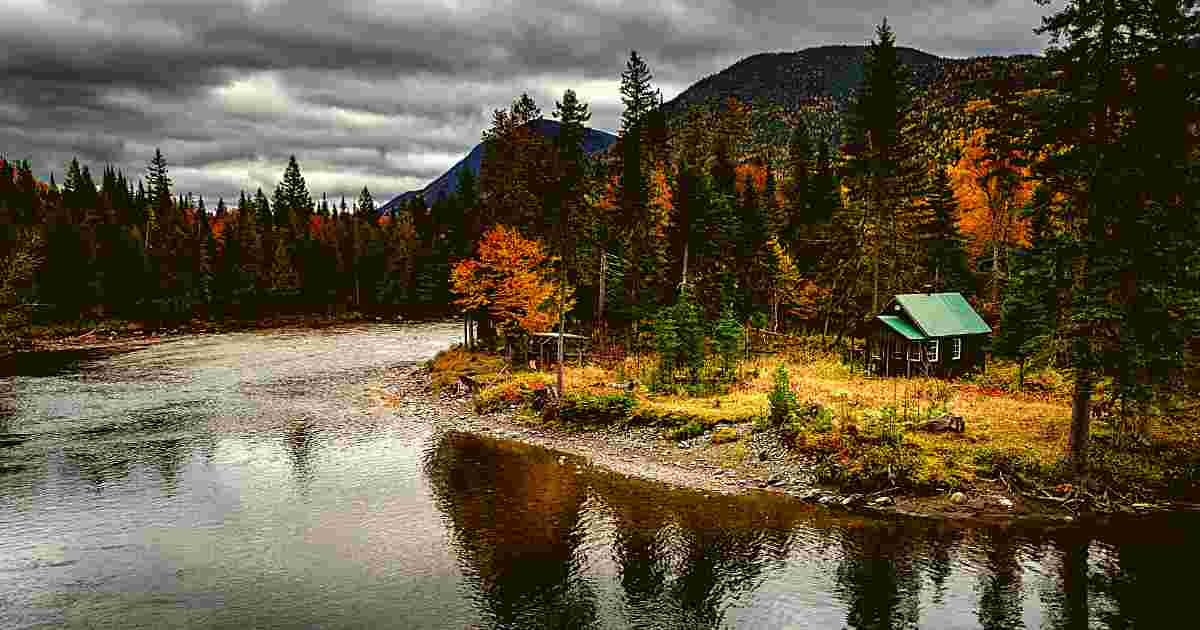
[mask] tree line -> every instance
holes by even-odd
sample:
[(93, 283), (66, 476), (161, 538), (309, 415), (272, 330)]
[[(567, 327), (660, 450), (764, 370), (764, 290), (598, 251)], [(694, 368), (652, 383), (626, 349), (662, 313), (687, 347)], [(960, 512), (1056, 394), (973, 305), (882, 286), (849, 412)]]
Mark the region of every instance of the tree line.
[(27, 162), (0, 160), (0, 256), (3, 306), (9, 326), (35, 319), (48, 320), (109, 316), (168, 321), (195, 317), (258, 317), (284, 312), (326, 313), (345, 308), (368, 312), (412, 307), (444, 310), (447, 293), (446, 261), (430, 261), (441, 253), (429, 212), (421, 202), (381, 216), (366, 187), (352, 205), (311, 197), (295, 157), (291, 158), (270, 198), (260, 189), (229, 204), (222, 198), (210, 207), (203, 198), (174, 194), (166, 158), (157, 151), (147, 166), (145, 178), (135, 182), (116, 169), (105, 167), (98, 183), (87, 166), (72, 160), (61, 183), (36, 181)]

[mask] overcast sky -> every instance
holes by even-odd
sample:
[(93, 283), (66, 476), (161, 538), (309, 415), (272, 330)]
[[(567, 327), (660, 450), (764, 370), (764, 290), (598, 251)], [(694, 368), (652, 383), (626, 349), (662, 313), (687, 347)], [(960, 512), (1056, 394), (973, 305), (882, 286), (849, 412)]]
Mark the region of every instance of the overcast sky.
[(139, 178), (156, 146), (164, 150), (178, 191), (203, 194), (211, 206), (219, 195), (235, 199), (240, 189), (273, 189), (291, 153), (296, 155), (313, 196), (351, 194), (368, 185), (379, 203), (402, 191), (423, 187), (476, 144), (493, 111), (527, 90), (548, 116), (565, 88), (574, 88), (593, 108), (592, 126), (613, 131), (619, 116), (618, 77), (632, 48), (644, 56), (667, 100), (700, 78), (758, 52), (795, 50), (826, 44), (866, 44), (879, 21), (887, 15), (901, 44), (947, 57), (1040, 52), (1046, 42), (1031, 31), (1049, 9), (1029, 0), (618, 0), (482, 2), (473, 1), (325, 0), (0, 0), (0, 155), (32, 161), (39, 177), (61, 172), (73, 155), (98, 172), (108, 162)]

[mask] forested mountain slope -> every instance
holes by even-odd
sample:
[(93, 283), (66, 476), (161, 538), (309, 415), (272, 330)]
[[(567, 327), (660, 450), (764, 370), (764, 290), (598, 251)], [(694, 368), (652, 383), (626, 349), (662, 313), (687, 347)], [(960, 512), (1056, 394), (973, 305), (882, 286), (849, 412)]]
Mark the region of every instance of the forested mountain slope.
[[(483, 155), (483, 143), (476, 145), (465, 157), (423, 189), (405, 192), (389, 201), (380, 208), (381, 214), (387, 214), (393, 210), (406, 206), (414, 197), (421, 196), (427, 205), (431, 205), (457, 191), (459, 178), (463, 169), (469, 169), (478, 177)], [(587, 153), (591, 154), (608, 149), (616, 142), (617, 137), (605, 131), (589, 128), (584, 139), (584, 148)], [(543, 118), (529, 123), (538, 133), (547, 138), (553, 138), (558, 135), (560, 127), (558, 121)]]

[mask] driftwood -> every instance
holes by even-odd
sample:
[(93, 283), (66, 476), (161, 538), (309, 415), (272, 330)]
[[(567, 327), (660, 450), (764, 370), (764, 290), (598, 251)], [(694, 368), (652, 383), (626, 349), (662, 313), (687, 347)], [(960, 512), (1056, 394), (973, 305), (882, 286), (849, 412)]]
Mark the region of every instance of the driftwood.
[(914, 427), (919, 431), (932, 432), (956, 432), (961, 433), (965, 431), (965, 420), (960, 416), (952, 416), (948, 415), (929, 420)]

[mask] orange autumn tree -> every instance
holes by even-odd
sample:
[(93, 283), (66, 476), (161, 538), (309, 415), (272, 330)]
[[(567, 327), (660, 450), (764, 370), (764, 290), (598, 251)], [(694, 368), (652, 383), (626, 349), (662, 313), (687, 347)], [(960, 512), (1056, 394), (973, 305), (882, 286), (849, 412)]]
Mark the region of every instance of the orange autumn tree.
[[(486, 313), (496, 325), (497, 331), (507, 344), (528, 334), (548, 331), (557, 320), (559, 312), (559, 284), (554, 281), (554, 264), (560, 259), (546, 255), (540, 242), (523, 237), (517, 229), (498, 224), (485, 234), (479, 243), (477, 258), (460, 261), (451, 271), (451, 289), (458, 296), (455, 301), (469, 313)], [(571, 290), (564, 292), (564, 311), (572, 307)]]
[[(1030, 202), (1033, 188), (1026, 157), (1011, 141), (1003, 143), (989, 142), (989, 138), (1020, 133), (1017, 129), (994, 129), (979, 126), (964, 138), (961, 157), (952, 172), (956, 197), (962, 210), (960, 229), (969, 240), (970, 255), (978, 257), (988, 248), (991, 255), (990, 303), (994, 307), (999, 304), (999, 295), (1008, 266), (1008, 253), (1011, 247), (1028, 243), (1027, 226), (1019, 211)], [(998, 119), (997, 108), (987, 101), (975, 101), (968, 105), (969, 111), (976, 111), (986, 118)]]

